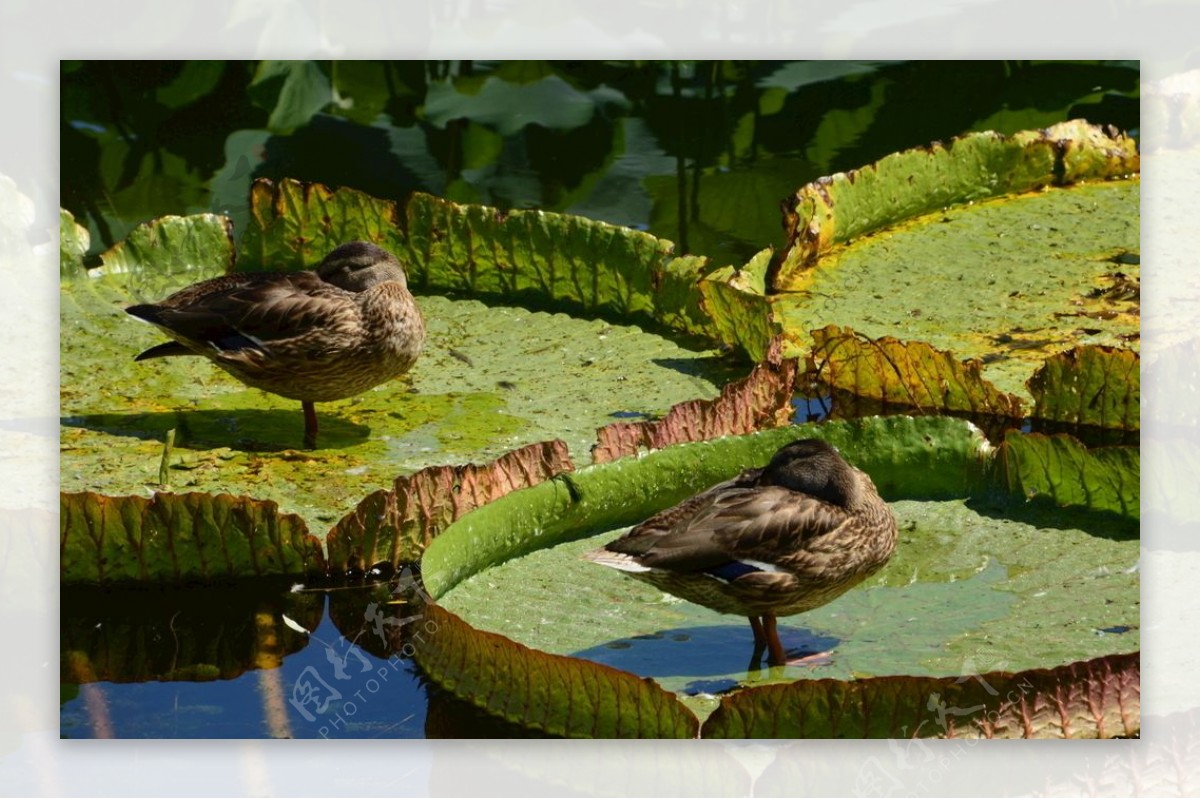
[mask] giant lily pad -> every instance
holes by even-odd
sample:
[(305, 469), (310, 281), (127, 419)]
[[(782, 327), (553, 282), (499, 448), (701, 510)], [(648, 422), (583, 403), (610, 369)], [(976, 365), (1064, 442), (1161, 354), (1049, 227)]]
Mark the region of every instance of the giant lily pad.
[[(247, 388), (199, 358), (163, 359), (135, 364), (133, 357), (163, 337), (120, 311), (124, 305), (160, 297), (195, 280), (225, 271), (234, 253), (225, 219), (204, 215), (147, 224), (106, 257), (102, 274), (67, 279), (62, 285), (61, 407), (63, 417), (61, 471), (63, 489), (125, 496), (163, 487), (160, 474), (168, 432), (175, 430), (173, 449), (166, 453), (166, 488), (185, 491), (226, 491), (275, 498), (284, 510), (301, 514), (313, 530), (323, 530), (368, 493), (424, 466), (467, 460), (487, 460), (524, 445), (559, 437), (584, 458), (597, 428), (616, 418), (651, 419), (682, 400), (710, 397), (733, 368), (712, 351), (681, 345), (631, 325), (432, 296), (418, 297), (430, 331), (425, 353), (410, 375), (350, 400), (317, 406), (323, 424), (320, 450), (300, 452), (302, 421), (297, 403)], [(354, 195), (340, 195), (330, 203), (344, 215), (362, 207)], [(350, 236), (370, 233), (355, 227)]]
[(1078, 122), (1006, 137), (991, 133), (972, 134), (948, 144), (896, 154), (852, 172), (821, 179), (797, 191), (787, 222), (792, 241), (781, 254), (755, 257), (742, 268), (727, 267), (707, 275), (702, 285), (708, 308), (729, 318), (713, 321), (718, 330), (759, 359), (773, 336), (785, 335), (787, 355), (799, 355), (811, 345), (807, 334), (834, 321), (873, 338), (915, 339), (984, 362), (984, 374), (1003, 391), (1024, 395), (1024, 382), (1039, 363), (1066, 344), (1096, 344), (1126, 348), (1137, 339), (1139, 321), (1139, 206), (1138, 157), (1131, 139)]
[[(431, 544), (422, 562), (426, 585), (448, 608), (530, 644), (564, 654), (622, 639), (622, 606), (650, 608), (629, 617), (642, 622), (683, 617), (639, 587), (622, 584), (620, 575), (584, 576), (591, 565), (555, 558), (553, 547), (575, 552), (594, 543), (562, 544), (601, 529), (616, 529), (765, 457), (785, 439), (814, 434), (831, 437), (850, 458), (871, 473), (887, 498), (961, 496), (979, 493), (987, 463), (996, 456), (965, 422), (894, 417), (865, 423), (832, 423), (686, 445), (593, 467), (505, 497), (464, 517)], [(1097, 634), (1100, 624), (1128, 631), (1137, 618), (1137, 572), (1112, 572), (1115, 578), (1094, 583), (1095, 598), (1074, 588), (1075, 633), (1057, 640), (1036, 631), (1047, 618), (1041, 598), (1061, 580), (1122, 560), (1137, 562), (1136, 525), (1075, 514), (1091, 532), (1067, 531), (1072, 521), (1048, 521), (1063, 530), (1029, 528), (1027, 523), (970, 521), (955, 516), (939, 527), (925, 501), (897, 508), (905, 531), (897, 561), (869, 590), (855, 590), (839, 601), (848, 620), (879, 618), (878, 633), (856, 625), (841, 634), (868, 640), (853, 656), (896, 636), (883, 631), (914, 627), (912, 620), (890, 622), (879, 615), (889, 606), (902, 616), (925, 613), (945, 602), (933, 620), (944, 637), (927, 643), (933, 676), (951, 674), (943, 683), (963, 682), (955, 667), (1001, 660), (1022, 670), (1043, 664), (1102, 655), (1110, 644)], [(545, 714), (542, 698), (526, 696), (525, 684), (565, 698), (574, 690), (541, 667), (536, 676), (519, 665), (526, 647), (489, 633), (489, 651), (504, 651), (510, 688), (503, 708), (463, 687), (469, 659), (457, 658), (451, 671), (445, 651), (466, 646), (473, 628), (458, 624), (439, 630), (437, 642), (416, 653), (432, 679), (463, 698), (519, 724), (528, 705)], [(1039, 723), (1026, 729), (994, 713), (979, 723), (962, 724), (980, 734), (1127, 734), (1110, 723), (1052, 730)], [(916, 639), (906, 631), (904, 646), (883, 648), (899, 661), (897, 674), (922, 674)], [(956, 646), (936, 657), (937, 650), (982, 623), (993, 643), (985, 653)], [(709, 629), (690, 621), (653, 637), (684, 653), (688, 646), (669, 643)], [(915, 731), (929, 711), (918, 701), (895, 717)], [(949, 578), (943, 598), (921, 599), (921, 586)], [(975, 589), (970, 578), (993, 557), (1013, 569), (989, 567)], [(1092, 560), (1072, 566), (1062, 555), (1046, 555), (1056, 547)], [(470, 577), (473, 572), (536, 550), (537, 554)], [(839, 713), (855, 714), (859, 700), (847, 693)], [(1069, 669), (1046, 680), (1069, 682), (1079, 675)], [(952, 542), (952, 567), (935, 541)], [(523, 569), (522, 562), (541, 559), (550, 570)], [(636, 629), (629, 630), (623, 648), (640, 644)], [(827, 625), (839, 616), (832, 604), (819, 623)], [(496, 594), (492, 584), (513, 586), (514, 595)], [(758, 706), (761, 714), (775, 701), (764, 693)], [(1136, 634), (1122, 638), (1121, 646), (1136, 648)], [(558, 734), (587, 734), (584, 728), (560, 728)], [(948, 734), (945, 725), (913, 734)], [(956, 634), (953, 627), (952, 616), (969, 625)], [(869, 598), (880, 591), (896, 591), (896, 597)], [(670, 676), (657, 671), (655, 680), (671, 684)], [(1023, 608), (1011, 633), (1013, 608)], [(973, 526), (995, 532), (964, 533)], [(1118, 699), (1127, 713), (1128, 695)], [(989, 613), (972, 616), (974, 606)]]
[(1099, 128), (1074, 119), (1040, 131), (1025, 131), (1007, 137), (991, 132), (972, 133), (950, 141), (887, 156), (871, 166), (816, 181), (800, 189), (790, 203), (793, 214), (789, 217), (790, 244), (774, 285), (789, 286), (799, 277), (798, 271), (811, 266), (837, 244), (900, 221), (937, 211), (951, 205), (1093, 179), (1122, 177), (1138, 172), (1141, 165), (1134, 140), (1115, 130)]
[(825, 661), (762, 675), (746, 672), (751, 637), (745, 619), (721, 614), (674, 599), (614, 571), (600, 570), (579, 556), (621, 534), (623, 528), (537, 551), (472, 576), (444, 596), (443, 605), (473, 625), (554, 654), (572, 655), (655, 679), (702, 714), (707, 696), (778, 679), (833, 678), (847, 680), (877, 675), (942, 676), (1002, 669), (1017, 671), (1105, 656), (1116, 646), (1137, 649), (1139, 620), (1136, 525), (1063, 513), (1003, 512), (1003, 507), (960, 500), (896, 499), (891, 503), (902, 531), (901, 547), (887, 568), (857, 589), (826, 606), (780, 622), (784, 645), (798, 652), (832, 651)]
[(360, 192), (286, 180), (276, 184), (260, 179), (251, 188), (252, 224), (243, 243), (247, 269), (289, 267), (310, 264), (337, 245), (353, 237), (373, 240), (401, 255), (410, 271), (410, 284), (421, 291), (450, 292), (528, 303), (651, 322), (671, 320), (685, 332), (705, 332), (706, 323), (691, 288), (703, 262), (693, 258), (670, 258), (673, 243), (642, 233), (573, 216), (532, 211), (503, 212), (482, 206), (458, 204), (423, 194), (414, 194), (405, 205), (373, 198)]

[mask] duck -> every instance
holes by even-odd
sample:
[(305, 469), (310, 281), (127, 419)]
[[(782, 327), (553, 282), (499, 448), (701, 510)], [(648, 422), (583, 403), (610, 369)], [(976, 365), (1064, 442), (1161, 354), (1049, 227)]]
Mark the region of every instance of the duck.
[(750, 666), (758, 669), (765, 649), (770, 667), (788, 665), (787, 655), (778, 636), (777, 617), (798, 614), (825, 605), (880, 570), (892, 556), (898, 539), (895, 518), (868, 475), (847, 462), (836, 448), (820, 439), (806, 438), (783, 445), (762, 468), (749, 469), (650, 517), (607, 545), (584, 554), (584, 558), (650, 584), (662, 591), (722, 613), (748, 617), (755, 640)]
[(193, 284), (156, 303), (131, 305), (124, 310), (134, 318), (152, 324), (172, 339), (137, 354), (135, 361), (178, 356), (202, 356), (243, 383), (302, 403), (305, 425), (305, 448), (315, 449), (319, 430), (314, 403), (350, 398), (409, 371), (419, 357), (426, 337), (424, 319), (408, 287), (404, 268), (392, 253), (368, 241), (352, 241), (336, 247), (311, 271), (232, 273)]

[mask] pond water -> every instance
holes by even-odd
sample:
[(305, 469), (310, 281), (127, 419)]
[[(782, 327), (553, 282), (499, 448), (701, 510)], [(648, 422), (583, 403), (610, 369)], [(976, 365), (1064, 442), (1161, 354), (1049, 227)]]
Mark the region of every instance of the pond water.
[[(143, 221), (167, 215), (211, 211), (232, 217), (236, 236), (246, 228), (251, 180), (293, 178), (355, 188), (381, 198), (402, 199), (414, 190), (505, 209), (544, 208), (634, 227), (677, 242), (677, 252), (709, 255), (717, 264), (739, 264), (764, 247), (784, 245), (778, 202), (808, 180), (865, 164), (889, 153), (981, 129), (1009, 133), (1079, 117), (1138, 133), (1137, 62), (828, 62), (538, 63), (446, 62), (66, 62), (62, 66), (61, 202), (90, 232), (89, 262)], [(427, 687), (410, 658), (373, 641), (370, 592), (293, 593), (284, 585), (246, 591), (227, 588), (123, 592), (63, 591), (61, 736), (65, 737), (415, 737), (479, 733), (480, 720)], [(658, 656), (639, 667), (638, 655), (657, 642), (712, 645), (730, 662), (744, 649), (743, 630), (708, 619), (682, 617), (678, 623), (643, 631), (646, 640), (609, 632), (592, 645), (564, 644), (565, 650), (643, 673), (663, 670)], [(433, 437), (432, 461), (464, 462), (498, 444), (456, 438), (443, 458)], [(831, 617), (786, 635), (823, 645), (846, 636)], [(724, 668), (684, 681), (696, 693), (720, 691), (733, 679)], [(1012, 564), (983, 560), (975, 579), (988, 592)], [(681, 362), (662, 365), (707, 395), (717, 387)], [(613, 418), (648, 412), (642, 398), (620, 396), (611, 401)], [(594, 423), (576, 418), (561, 424), (579, 447)], [(440, 357), (451, 365), (459, 331), (446, 328)], [(822, 416), (825, 402), (797, 403), (797, 419)], [(300, 511), (327, 524), (339, 514), (315, 505)], [(906, 588), (880, 584), (851, 602)], [(1128, 612), (1103, 629), (1137, 629)], [(269, 452), (253, 454), (255, 469), (273, 460)], [(587, 332), (594, 339), (608, 333), (593, 319)], [(153, 440), (137, 456), (141, 462), (157, 454)], [(201, 475), (213, 459), (203, 454), (193, 468)], [(564, 401), (535, 412), (563, 415)]]
[(375, 613), (380, 607), (370, 588), (343, 587), (331, 593), (292, 593), (288, 588), (223, 587), (123, 592), (85, 590), (63, 594), (63, 697), (60, 734), (65, 737), (180, 738), (424, 738), (426, 695), (417, 669), (404, 649), (390, 650)]

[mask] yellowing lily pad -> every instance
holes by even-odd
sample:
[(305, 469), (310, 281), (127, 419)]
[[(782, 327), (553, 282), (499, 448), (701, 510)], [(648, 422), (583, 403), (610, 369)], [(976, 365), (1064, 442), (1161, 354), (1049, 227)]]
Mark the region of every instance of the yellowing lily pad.
[(814, 346), (810, 358), (809, 375), (832, 392), (840, 392), (895, 408), (909, 409), (913, 412), (953, 412), (983, 414), (997, 417), (1018, 418), (1022, 415), (1021, 402), (1017, 397), (1002, 393), (981, 377), (981, 364), (977, 361), (960, 362), (947, 352), (940, 352), (923, 342), (903, 342), (890, 337), (871, 340), (835, 325), (813, 332)]

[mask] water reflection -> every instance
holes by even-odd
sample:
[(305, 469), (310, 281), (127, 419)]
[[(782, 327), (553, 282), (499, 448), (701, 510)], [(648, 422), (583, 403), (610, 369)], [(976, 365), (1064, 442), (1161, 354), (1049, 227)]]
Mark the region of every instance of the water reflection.
[(269, 587), (236, 585), (187, 589), (63, 590), (60, 677), (63, 697), (60, 716), (62, 737), (185, 738), (419, 738), (424, 736), (425, 690), (408, 651), (392, 632), (398, 617), (387, 604), (393, 596), (383, 585), (339, 586), (329, 591), (296, 591), (278, 584)]

